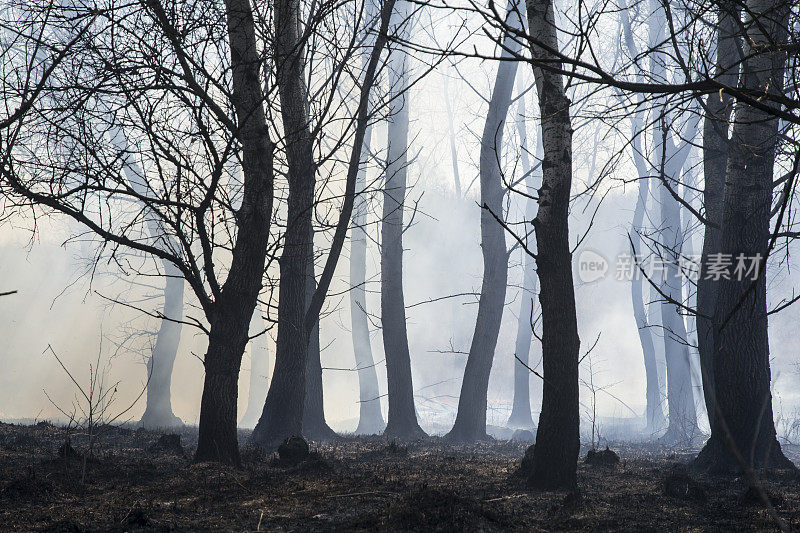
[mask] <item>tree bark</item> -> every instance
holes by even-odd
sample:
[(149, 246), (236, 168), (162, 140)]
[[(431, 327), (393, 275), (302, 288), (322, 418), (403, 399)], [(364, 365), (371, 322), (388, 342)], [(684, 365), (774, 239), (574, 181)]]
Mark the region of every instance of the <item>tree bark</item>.
[[(518, 63), (514, 61), (500, 61), (482, 135), (480, 156), (481, 216), (481, 246), (483, 258), (483, 277), (476, 323), (462, 383), (457, 415), (454, 426), (446, 437), (459, 442), (469, 442), (489, 439), (486, 430), (486, 419), (488, 384), (503, 312), (507, 284), (508, 256), (505, 240), (505, 230), (494, 217), (503, 218), (503, 198), (505, 190), (503, 184), (500, 165), (504, 135), (504, 127), (510, 103)], [(510, 0), (508, 6), (507, 23), (513, 27), (522, 29), (521, 16), (515, 0)], [(507, 36), (504, 40), (503, 56), (509, 57), (518, 51), (520, 46), (512, 36)]]
[[(384, 435), (390, 438), (413, 439), (426, 436), (418, 423), (415, 407), (403, 288), (403, 216), (407, 182), (409, 113), (407, 56), (401, 48), (392, 48), (388, 62), (390, 91), (389, 96), (392, 102), (392, 114), (388, 123), (388, 156), (383, 194), (381, 265), (381, 320), (387, 372), (388, 398), (388, 419)], [(393, 25), (398, 32), (404, 33), (408, 26), (408, 2), (403, 0), (396, 3), (392, 16)]]
[[(572, 130), (570, 120), (570, 102), (566, 95), (561, 75), (541, 67), (537, 61), (544, 61), (555, 68), (561, 68), (561, 62), (545, 49), (533, 46), (534, 72), (539, 100), (544, 156), (542, 166), (543, 176), (538, 198), (538, 210), (534, 223), (537, 245), (536, 265), (540, 283), (540, 304), (542, 312), (543, 392), (542, 405), (534, 448), (534, 456), (528, 483), (534, 487), (575, 489), (579, 447), (579, 420), (578, 358), (580, 342), (578, 334), (569, 237), (568, 217), (572, 172)], [(552, 0), (527, 0), (527, 11), (530, 33), (551, 49), (559, 49)]]
[(195, 462), (213, 461), (236, 466), (241, 464), (238, 442), (237, 425), (238, 376), (242, 357), (247, 343), (248, 327), (242, 324), (246, 312), (236, 308), (238, 303), (232, 301), (222, 308), (219, 304), (212, 320), (212, 328), (204, 361), (205, 371), (204, 387), (201, 402), (199, 426), (200, 430), (197, 450), (195, 454)]
[(315, 166), (313, 155), (313, 138), (310, 130), (304, 72), (303, 47), (301, 41), (299, 6), (298, 0), (279, 0), (275, 5), (275, 48), (278, 91), (281, 105), (281, 114), (286, 140), (289, 190), (286, 228), (283, 251), (280, 261), (280, 279), (278, 313), (279, 317), (275, 366), (263, 413), (251, 436), (254, 442), (268, 449), (278, 446), (287, 436), (302, 435), (306, 388), (306, 374), (310, 329), (305, 327), (305, 317), (308, 304), (308, 275), (313, 245), (310, 241), (314, 200)]
[[(703, 201), (706, 219), (710, 224), (705, 224), (701, 258), (701, 268), (697, 283), (697, 328), (698, 346), (705, 403), (710, 426), (715, 415), (714, 399), (713, 348), (714, 344), (712, 319), (715, 307), (717, 284), (705, 276), (705, 268), (711, 255), (719, 252), (726, 167), (728, 158), (729, 124), (733, 102), (729, 94), (715, 93), (707, 96), (703, 134), (703, 162), (704, 178)], [(733, 2), (722, 2), (718, 10), (717, 45), (715, 75), (721, 83), (732, 87), (736, 85), (739, 71), (738, 30), (736, 24), (739, 16)]]
[[(720, 253), (731, 254), (734, 264), (727, 270), (728, 278), (717, 281), (717, 297), (713, 320), (715, 415), (711, 437), (697, 459), (698, 466), (725, 471), (766, 467), (793, 468), (792, 463), (783, 455), (775, 433), (772, 405), (765, 272), (768, 251), (775, 154), (779, 136), (778, 120), (767, 111), (737, 101), (731, 142), (729, 148), (723, 204)], [(782, 0), (751, 0), (746, 3), (747, 16), (743, 27), (745, 32), (741, 87), (766, 93), (782, 94), (786, 54), (762, 49), (764, 45), (784, 42), (787, 16), (790, 4)], [(744, 258), (762, 257), (758, 276), (738, 275), (736, 265), (740, 256)]]
[(273, 199), (273, 146), (268, 136), (262, 96), (259, 54), (257, 50), (252, 10), (247, 0), (226, 0), (227, 26), (230, 44), (233, 85), (232, 99), (239, 127), (237, 136), (242, 146), (242, 167), (244, 178), (243, 201), (238, 213), (239, 233), (234, 247), (228, 276), (215, 301), (206, 312), (210, 325), (209, 343), (204, 362), (206, 372), (202, 399), (195, 461), (216, 461), (236, 465), (240, 464), (236, 427), (238, 374), (247, 340), (249, 326), (263, 278)]

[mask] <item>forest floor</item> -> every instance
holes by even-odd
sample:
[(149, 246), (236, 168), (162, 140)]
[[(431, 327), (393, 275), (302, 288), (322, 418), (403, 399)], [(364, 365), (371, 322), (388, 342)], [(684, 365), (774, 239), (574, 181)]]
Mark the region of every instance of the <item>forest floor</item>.
[[(740, 479), (693, 478), (684, 485), (667, 483), (697, 451), (648, 445), (612, 445), (622, 460), (614, 467), (587, 465), (583, 450), (579, 466), (579, 497), (563, 492), (541, 492), (526, 490), (524, 480), (513, 477), (528, 445), (513, 441), (494, 441), (471, 446), (451, 446), (436, 438), (399, 446), (378, 438), (344, 438), (331, 444), (311, 444), (312, 455), (297, 464), (285, 464), (275, 456), (244, 447), (242, 469), (190, 462), (197, 429), (182, 430), (180, 445), (156, 433), (124, 428), (103, 428), (84, 472), (85, 437), (73, 435), (71, 448), (64, 448), (66, 430), (43, 422), (33, 426), (0, 424), (0, 530), (103, 531), (234, 530), (238, 531), (341, 530), (493, 531), (498, 530), (709, 530), (776, 529), (774, 520)], [(764, 483), (781, 518), (791, 527), (800, 530), (800, 479), (785, 473)], [(784, 450), (798, 464), (800, 448)]]

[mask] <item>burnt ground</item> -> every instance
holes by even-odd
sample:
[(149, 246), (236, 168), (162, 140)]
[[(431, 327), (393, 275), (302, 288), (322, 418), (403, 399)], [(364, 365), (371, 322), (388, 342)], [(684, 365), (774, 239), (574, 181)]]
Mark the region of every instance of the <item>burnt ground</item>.
[[(102, 428), (93, 458), (86, 460), (86, 476), (83, 480), (85, 437), (72, 435), (70, 449), (64, 449), (65, 430), (43, 422), (34, 426), (0, 425), (0, 529), (63, 531), (272, 530), (463, 530), (467, 531), (520, 530), (708, 530), (775, 529), (775, 523), (741, 479), (691, 478), (683, 482), (680, 464), (689, 462), (696, 451), (643, 445), (614, 446), (622, 461), (614, 466), (592, 466), (585, 463), (583, 450), (579, 470), (580, 497), (561, 492), (531, 492), (514, 475), (527, 445), (511, 441), (497, 441), (471, 446), (453, 446), (434, 439), (399, 446), (377, 438), (344, 438), (332, 444), (311, 444), (312, 455), (297, 464), (283, 464), (275, 455), (244, 448), (242, 469), (190, 462), (197, 430), (181, 431), (181, 445), (156, 433), (126, 428)], [(785, 473), (764, 483), (782, 519), (795, 529), (800, 529), (800, 479)], [(800, 449), (786, 451), (798, 463)]]

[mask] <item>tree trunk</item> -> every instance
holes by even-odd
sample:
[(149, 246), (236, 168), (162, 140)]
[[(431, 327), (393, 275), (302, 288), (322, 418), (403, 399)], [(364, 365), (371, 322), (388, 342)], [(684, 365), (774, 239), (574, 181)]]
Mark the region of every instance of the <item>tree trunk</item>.
[[(660, 177), (658, 186), (660, 215), (659, 242), (664, 269), (660, 279), (655, 279), (661, 293), (661, 319), (667, 375), (668, 428), (660, 441), (670, 443), (693, 438), (698, 434), (691, 376), (690, 352), (686, 343), (686, 326), (678, 306), (669, 300), (683, 302), (682, 289), (683, 279), (680, 269), (680, 265), (683, 236), (680, 213), (680, 205), (673, 197), (669, 189), (677, 191), (681, 171), (688, 152), (684, 147), (679, 148), (674, 145), (670, 129), (672, 126), (666, 100), (660, 99), (652, 112), (661, 114), (654, 117), (652, 133), (653, 155), (651, 166), (655, 174)], [(653, 0), (654, 8), (648, 20), (650, 46), (656, 46), (664, 40), (666, 24), (661, 7)], [(657, 79), (666, 79), (666, 53), (650, 53), (650, 74)], [(684, 137), (691, 140), (694, 135), (688, 134)]]
[[(184, 277), (181, 271), (169, 261), (163, 260), (165, 282), (163, 315), (168, 318), (162, 318), (155, 345), (147, 363), (148, 377), (146, 388), (146, 407), (140, 423), (145, 428), (166, 428), (183, 426), (183, 422), (173, 413), (171, 403), (171, 383), (173, 367), (179, 345), (182, 326), (179, 321), (183, 318)], [(127, 138), (121, 127), (113, 125), (108, 132), (111, 142), (118, 151), (123, 162), (123, 170), (127, 183), (138, 195), (147, 196), (149, 192), (142, 167), (133, 159)], [(147, 227), (153, 242), (165, 242), (170, 249), (178, 250), (179, 246), (162, 225), (156, 214), (147, 210)]]
[[(713, 366), (713, 330), (712, 319), (715, 307), (717, 284), (703, 275), (710, 256), (719, 252), (726, 167), (728, 158), (728, 131), (733, 101), (731, 97), (723, 93), (714, 93), (707, 97), (703, 136), (703, 160), (704, 178), (703, 201), (706, 219), (711, 225), (705, 224), (701, 260), (701, 271), (697, 281), (697, 328), (698, 346), (705, 403), (710, 426), (715, 416)], [(734, 87), (738, 79), (739, 59), (736, 21), (738, 17), (734, 4), (725, 2), (721, 4), (718, 11), (717, 46), (715, 77), (722, 83)]]
[[(662, 399), (652, 331), (648, 323), (642, 284), (642, 277), (635, 272), (631, 282), (631, 294), (633, 310), (643, 354), (646, 378), (646, 429), (652, 434), (662, 431), (666, 427), (666, 422), (661, 404)], [(649, 182), (640, 171), (640, 177), (638, 185), (638, 196), (633, 218), (631, 237), (635, 257), (640, 253), (641, 234), (649, 189)]]
[(247, 343), (249, 321), (242, 320), (246, 312), (236, 309), (239, 303), (231, 302), (224, 307), (218, 302), (216, 311), (211, 321), (211, 331), (208, 348), (204, 359), (205, 375), (200, 414), (198, 446), (194, 458), (195, 462), (213, 461), (238, 466), (241, 462), (238, 444), (237, 425), (238, 376), (242, 357)]
[[(543, 325), (542, 347), (543, 357), (543, 396), (532, 465), (528, 483), (539, 488), (575, 488), (579, 445), (579, 410), (578, 359), (580, 342), (578, 334), (569, 237), (568, 218), (572, 171), (572, 130), (570, 120), (570, 102), (566, 95), (561, 75), (534, 63), (534, 72), (539, 99), (544, 157), (542, 165), (543, 177), (538, 199), (538, 212), (533, 222), (537, 241), (537, 271), (540, 282), (540, 301)], [(551, 49), (559, 49), (552, 0), (526, 0), (530, 33)], [(533, 52), (535, 60), (542, 60), (557, 69), (562, 65), (552, 54), (534, 45)]]
[[(528, 429), (534, 427), (530, 403), (530, 386), (531, 372), (525, 365), (529, 366), (532, 337), (532, 320), (537, 283), (535, 259), (522, 248), (523, 278), (522, 294), (517, 326), (514, 366), (514, 393), (511, 413), (507, 423), (507, 427)], [(526, 177), (526, 184), (529, 195), (535, 196), (536, 185), (528, 154), (526, 124), (524, 119), (526, 110), (522, 84), (518, 83), (519, 98), (518, 102), (519, 110), (518, 128), (521, 147), (521, 160), (523, 173)], [(525, 221), (532, 221), (536, 213), (536, 201), (532, 198), (526, 198)], [(537, 138), (537, 158), (541, 159), (542, 155), (541, 134)], [(532, 247), (533, 243), (528, 231), (526, 230), (525, 246)]]
[[(356, 176), (354, 205), (352, 216), (352, 226), (350, 230), (350, 304), (353, 348), (359, 383), (359, 421), (355, 433), (360, 435), (365, 434), (380, 434), (386, 427), (382, 414), (378, 379), (371, 344), (366, 300), (367, 208), (366, 187), (366, 166), (360, 163)], [(368, 154), (372, 136), (372, 125), (365, 125), (362, 151)], [(378, 9), (375, 2), (369, 1), (365, 5), (366, 18), (369, 22), (376, 17)], [(368, 70), (370, 58), (365, 56), (363, 64), (365, 72)]]
[[(635, 270), (631, 280), (631, 293), (632, 305), (643, 355), (646, 381), (646, 431), (653, 435), (664, 430), (666, 423), (662, 407), (662, 382), (660, 378), (652, 329), (654, 325), (649, 322), (643, 289), (642, 277), (638, 270), (638, 265), (634, 265)], [(630, 115), (632, 156), (639, 180), (637, 200), (632, 221), (630, 238), (634, 257), (637, 261), (641, 261), (641, 237), (648, 198), (650, 193), (650, 166), (645, 158), (641, 140), (647, 128), (642, 101), (634, 114)], [(621, 20), (625, 44), (631, 56), (636, 56), (640, 53), (632, 30), (628, 7), (623, 1), (621, 15)], [(643, 81), (641, 76), (637, 76), (637, 81)]]
[[(366, 303), (366, 265), (367, 237), (366, 230), (367, 204), (365, 196), (366, 182), (366, 169), (362, 166), (358, 170), (350, 242), (350, 303), (353, 347), (359, 382), (359, 422), (355, 434), (377, 434), (383, 432), (386, 426), (382, 414), (377, 373), (372, 352)], [(372, 129), (368, 126), (365, 133), (364, 147), (369, 147)]]
[[(467, 442), (489, 439), (486, 430), (486, 419), (488, 384), (503, 312), (507, 284), (508, 256), (505, 240), (505, 230), (494, 217), (503, 218), (503, 198), (505, 190), (502, 180), (500, 163), (503, 145), (504, 126), (510, 105), (517, 65), (516, 61), (500, 61), (481, 140), (480, 161), (481, 211), (481, 246), (483, 258), (483, 277), (476, 323), (464, 374), (455, 424), (446, 437), (456, 441)], [(508, 6), (507, 23), (516, 28), (522, 28), (517, 2), (511, 0)], [(503, 45), (512, 51), (504, 50), (503, 55), (509, 57), (519, 49), (513, 37), (507, 36)]]
[(449, 143), (454, 183), (456, 198), (462, 198), (462, 190), (459, 172), (457, 148), (456, 147), (456, 138), (454, 124), (454, 116), (451, 107), (451, 102), (449, 92), (448, 73), (442, 73), (445, 108), (448, 121), (448, 125)]
[[(661, 438), (662, 442), (679, 442), (693, 439), (699, 434), (692, 387), (690, 353), (687, 343), (687, 332), (683, 317), (678, 306), (662, 296), (662, 300), (660, 304), (667, 372), (667, 393), (669, 420), (667, 431)], [(663, 248), (664, 262), (664, 276), (660, 283), (661, 294), (681, 303), (683, 279), (680, 269), (680, 262), (683, 239), (683, 234), (680, 219), (680, 206), (663, 184), (660, 187), (661, 221), (660, 244)], [(675, 174), (669, 174), (665, 177), (674, 188), (679, 180), (671, 180)], [(655, 134), (660, 135), (659, 127), (655, 127)]]
[[(306, 370), (306, 387), (303, 420), (303, 435), (310, 440), (319, 441), (329, 441), (336, 438), (336, 434), (328, 425), (325, 419), (324, 411), (322, 373), (320, 354), (319, 325), (318, 318), (309, 334), (309, 339)], [(308, 263), (308, 273), (306, 277), (306, 301), (310, 301), (316, 288), (316, 283), (313, 244), (313, 230), (309, 238), (308, 255), (311, 259)]]
[[(381, 263), (381, 320), (387, 372), (388, 396), (388, 420), (384, 435), (390, 438), (411, 439), (426, 436), (418, 423), (415, 408), (403, 289), (403, 214), (407, 182), (409, 113), (407, 56), (401, 48), (392, 48), (388, 62), (390, 91), (393, 109), (388, 125), (388, 157), (383, 195)], [(392, 18), (395, 29), (400, 24), (408, 28), (408, 3), (404, 0), (396, 3)]]
[(239, 427), (253, 428), (257, 423), (264, 405), (269, 383), (269, 358), (268, 335), (264, 330), (264, 323), (260, 309), (257, 307), (252, 317), (249, 330), (250, 336), (259, 335), (249, 341), (250, 361), (250, 372), (247, 408), (239, 423)]
[(257, 49), (252, 11), (247, 0), (226, 0), (227, 29), (230, 43), (233, 90), (231, 97), (239, 126), (237, 137), (242, 147), (242, 167), (244, 178), (243, 202), (237, 213), (239, 231), (232, 253), (231, 264), (226, 281), (219, 290), (215, 301), (205, 310), (210, 324), (209, 342), (204, 364), (206, 370), (198, 433), (198, 444), (195, 461), (217, 461), (238, 466), (240, 460), (236, 429), (238, 373), (246, 344), (249, 325), (262, 284), (273, 201), (273, 146), (269, 138), (263, 106), (259, 53)]
[(278, 313), (279, 320), (274, 373), (261, 418), (255, 428), (252, 437), (254, 442), (266, 448), (272, 448), (280, 444), (286, 437), (302, 434), (306, 387), (306, 371), (310, 333), (304, 324), (308, 301), (308, 276), (313, 247), (311, 242), (315, 176), (315, 163), (313, 157), (313, 139), (310, 130), (304, 72), (304, 54), (300, 37), (298, 0), (279, 0), (275, 6), (275, 46), (277, 78), (281, 108), (281, 114), (286, 140), (289, 190), (284, 248), (280, 262), (280, 279)]
[(148, 363), (148, 378), (146, 396), (146, 408), (140, 423), (144, 428), (166, 428), (183, 426), (183, 422), (173, 413), (171, 402), (171, 383), (173, 368), (180, 340), (182, 325), (174, 321), (183, 319), (183, 305), (184, 279), (182, 274), (173, 264), (164, 261), (165, 277), (164, 304), (162, 314), (170, 319), (162, 319), (154, 348)]
[[(713, 470), (734, 470), (765, 467), (792, 468), (792, 464), (783, 454), (775, 434), (772, 405), (765, 272), (768, 249), (775, 154), (778, 141), (778, 120), (768, 112), (737, 101), (728, 159), (723, 203), (720, 254), (731, 254), (733, 265), (726, 270), (729, 278), (718, 280), (713, 326), (714, 352), (713, 365), (716, 414), (711, 437), (698, 457), (698, 465)], [(744, 60), (740, 85), (746, 89), (782, 94), (785, 59), (785, 53), (758, 50), (765, 45), (784, 42), (789, 3), (781, 0), (751, 0), (746, 3), (748, 16), (744, 24)], [(750, 265), (753, 258), (761, 257), (757, 278), (737, 270), (738, 257), (744, 258), (745, 269)]]

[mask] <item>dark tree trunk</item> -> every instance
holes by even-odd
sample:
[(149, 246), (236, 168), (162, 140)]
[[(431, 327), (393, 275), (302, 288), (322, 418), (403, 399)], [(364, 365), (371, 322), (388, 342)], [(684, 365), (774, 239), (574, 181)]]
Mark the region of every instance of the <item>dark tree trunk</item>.
[(257, 336), (249, 341), (250, 363), (250, 369), (248, 399), (246, 411), (239, 421), (239, 427), (253, 428), (258, 421), (264, 405), (269, 383), (269, 358), (268, 335), (264, 330), (264, 321), (260, 310), (258, 306), (254, 311), (250, 326), (250, 337)]
[[(350, 237), (350, 305), (354, 353), (359, 382), (359, 421), (355, 434), (377, 434), (383, 432), (386, 426), (382, 416), (378, 379), (371, 347), (369, 325), (366, 308), (366, 262), (367, 240), (366, 227), (367, 205), (364, 193), (366, 186), (366, 170), (362, 165), (358, 171), (356, 183), (356, 197), (354, 201), (353, 221)], [(368, 148), (371, 138), (371, 127), (366, 128), (363, 146)]]
[(162, 314), (170, 319), (162, 319), (154, 348), (148, 363), (148, 378), (146, 396), (146, 408), (141, 420), (141, 425), (148, 428), (166, 428), (183, 426), (183, 422), (173, 413), (171, 402), (171, 382), (174, 363), (176, 358), (182, 329), (179, 320), (183, 319), (183, 305), (184, 279), (182, 274), (173, 264), (164, 261), (165, 275), (164, 304)]
[(263, 104), (259, 55), (257, 50), (252, 10), (247, 0), (226, 0), (227, 28), (230, 42), (233, 88), (232, 99), (239, 127), (237, 137), (242, 147), (242, 168), (244, 177), (243, 202), (237, 213), (239, 232), (232, 251), (231, 264), (226, 281), (220, 289), (215, 300), (206, 311), (210, 326), (209, 342), (204, 364), (206, 370), (198, 433), (198, 444), (195, 461), (218, 461), (237, 466), (240, 462), (236, 428), (238, 374), (247, 340), (249, 325), (262, 284), (273, 201), (273, 146), (269, 138)]
[[(776, 467), (789, 469), (793, 465), (783, 454), (775, 434), (772, 405), (765, 272), (768, 249), (775, 155), (778, 138), (778, 120), (765, 111), (737, 101), (732, 138), (729, 147), (723, 205), (720, 253), (732, 255), (734, 265), (727, 270), (729, 278), (718, 281), (713, 327), (715, 412), (712, 436), (698, 457), (698, 465), (713, 470), (740, 470), (740, 460), (746, 468)], [(746, 89), (782, 94), (785, 54), (779, 52), (750, 54), (768, 43), (783, 42), (789, 3), (781, 0), (749, 0), (746, 5), (748, 16), (744, 24), (745, 38), (741, 85)], [(750, 275), (739, 276), (736, 268), (740, 256), (745, 258), (762, 257), (756, 282)]]
[(195, 458), (195, 462), (214, 461), (237, 466), (241, 463), (238, 444), (237, 425), (238, 376), (242, 357), (247, 343), (249, 324), (249, 317), (245, 326), (245, 312), (238, 308), (238, 302), (230, 302), (224, 307), (217, 302), (215, 312), (211, 321), (211, 331), (208, 348), (204, 360), (205, 376), (199, 423), (200, 433)]
[[(568, 218), (572, 171), (572, 145), (569, 101), (566, 96), (561, 75), (533, 64), (542, 120), (543, 158), (543, 176), (538, 201), (539, 208), (534, 223), (537, 245), (537, 271), (540, 282), (540, 304), (542, 312), (543, 389), (542, 408), (537, 431), (533, 462), (528, 480), (532, 487), (574, 489), (579, 448), (579, 422), (578, 358), (580, 342), (578, 334), (569, 237)], [(551, 0), (527, 0), (529, 31), (549, 47), (559, 49), (554, 17), (554, 8)], [(561, 63), (544, 49), (533, 47), (534, 59), (545, 60), (557, 69)]]
[[(320, 355), (319, 326), (318, 318), (309, 335), (309, 339), (306, 372), (306, 388), (303, 421), (303, 435), (310, 440), (321, 441), (328, 441), (334, 439), (337, 435), (327, 424), (324, 413), (322, 371)], [(308, 263), (308, 273), (306, 277), (306, 291), (307, 301), (310, 301), (316, 288), (316, 283), (313, 246), (313, 229), (312, 234), (309, 238), (308, 254), (311, 259)]]
[[(705, 403), (710, 426), (715, 416), (713, 366), (713, 330), (712, 319), (715, 307), (717, 284), (712, 280), (706, 278), (704, 270), (712, 254), (719, 253), (719, 244), (721, 233), (723, 199), (729, 140), (728, 128), (733, 103), (731, 97), (723, 93), (713, 93), (706, 100), (706, 113), (703, 132), (703, 155), (704, 181), (703, 200), (706, 220), (713, 225), (705, 224), (701, 261), (701, 272), (697, 282), (697, 338)], [(716, 76), (720, 83), (734, 87), (738, 81), (739, 58), (736, 20), (738, 16), (733, 2), (722, 2), (718, 10)]]
[[(508, 256), (505, 240), (505, 230), (494, 217), (503, 218), (503, 201), (504, 192), (500, 164), (503, 146), (504, 126), (510, 105), (517, 65), (516, 61), (501, 61), (498, 65), (495, 84), (490, 101), (481, 141), (480, 160), (481, 214), (481, 246), (483, 258), (483, 277), (476, 323), (464, 374), (455, 423), (447, 437), (455, 441), (466, 442), (489, 439), (486, 430), (486, 419), (488, 384), (503, 312), (507, 284)], [(508, 6), (507, 22), (513, 27), (521, 28), (520, 12), (515, 1), (511, 0)], [(506, 37), (504, 45), (512, 51), (503, 50), (503, 56), (511, 56), (519, 47), (512, 37)]]
[[(388, 124), (388, 158), (383, 195), (381, 266), (381, 320), (387, 373), (388, 395), (388, 419), (384, 435), (391, 438), (413, 439), (425, 436), (416, 417), (403, 288), (403, 215), (407, 182), (409, 113), (407, 56), (401, 48), (393, 48), (390, 55), (389, 70), (390, 98), (393, 98), (393, 112)], [(407, 27), (408, 9), (407, 2), (403, 0), (396, 4), (392, 20)]]
[[(523, 283), (520, 310), (517, 323), (517, 333), (515, 345), (514, 374), (514, 393), (511, 413), (507, 423), (507, 427), (528, 429), (533, 427), (530, 399), (530, 386), (531, 372), (525, 365), (529, 366), (532, 337), (532, 318), (537, 287), (535, 259), (522, 248), (521, 252), (523, 265)], [(535, 195), (536, 185), (528, 154), (526, 126), (524, 118), (526, 110), (522, 83), (518, 83), (518, 90), (520, 94), (518, 103), (519, 109), (518, 127), (521, 149), (520, 157), (523, 173), (527, 176), (526, 183), (529, 195)], [(531, 221), (536, 216), (536, 203), (533, 198), (526, 198), (525, 221)], [(528, 248), (533, 248), (532, 234), (526, 230), (525, 242)], [(537, 158), (541, 159), (541, 135), (537, 139)]]
[(262, 415), (252, 434), (253, 441), (266, 448), (272, 448), (280, 444), (286, 437), (302, 434), (306, 387), (306, 370), (310, 332), (305, 326), (305, 317), (308, 304), (308, 285), (309, 263), (313, 261), (312, 220), (314, 199), (315, 167), (313, 156), (313, 140), (310, 130), (304, 72), (303, 50), (300, 40), (298, 0), (279, 0), (275, 6), (275, 57), (282, 119), (286, 140), (289, 190), (284, 248), (280, 262), (280, 279), (278, 313), (278, 330), (275, 368)]

